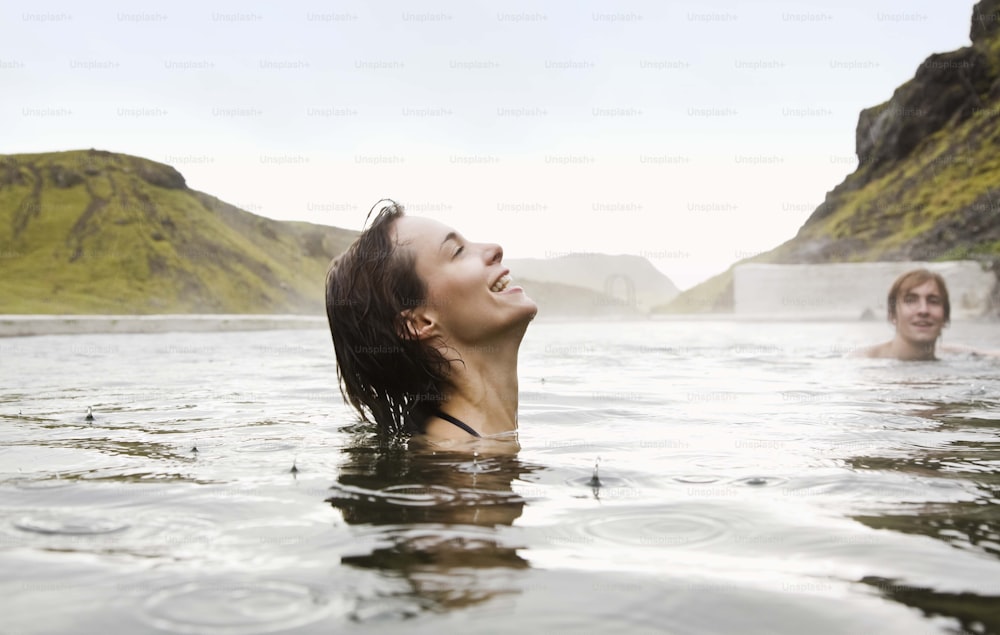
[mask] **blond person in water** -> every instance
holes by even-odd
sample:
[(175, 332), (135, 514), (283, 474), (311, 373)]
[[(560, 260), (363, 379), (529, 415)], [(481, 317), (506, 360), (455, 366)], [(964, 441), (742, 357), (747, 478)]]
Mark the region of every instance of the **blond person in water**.
[(384, 434), (395, 436), (418, 436), (430, 442), (451, 444), (516, 431), (518, 402), (517, 360), (520, 343), (538, 307), (510, 278), (499, 244), (472, 242), (451, 227), (427, 218), (405, 216), (402, 206), (388, 200), (372, 223), (332, 265), (327, 275), (326, 307), (336, 355), (341, 392), (364, 420), (373, 420)]
[(895, 336), (890, 341), (857, 351), (853, 356), (875, 358), (890, 358), (908, 361), (927, 361), (936, 359), (936, 352), (963, 353), (998, 355), (996, 351), (986, 352), (964, 347), (937, 346), (943, 329), (950, 321), (950, 301), (946, 283), (940, 274), (924, 269), (915, 269), (900, 275), (890, 288), (887, 300), (889, 322), (895, 325)]

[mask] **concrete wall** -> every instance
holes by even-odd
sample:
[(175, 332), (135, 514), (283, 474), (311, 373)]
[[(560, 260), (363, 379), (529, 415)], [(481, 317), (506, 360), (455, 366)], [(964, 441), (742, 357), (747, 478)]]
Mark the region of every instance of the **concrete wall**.
[(894, 280), (901, 274), (914, 268), (923, 267), (943, 275), (948, 285), (953, 320), (981, 317), (988, 309), (989, 296), (997, 277), (974, 261), (928, 262), (887, 262), (802, 265), (746, 264), (734, 268), (734, 312), (744, 316), (783, 316), (822, 319), (858, 319), (870, 310), (879, 321), (886, 319), (886, 296)]

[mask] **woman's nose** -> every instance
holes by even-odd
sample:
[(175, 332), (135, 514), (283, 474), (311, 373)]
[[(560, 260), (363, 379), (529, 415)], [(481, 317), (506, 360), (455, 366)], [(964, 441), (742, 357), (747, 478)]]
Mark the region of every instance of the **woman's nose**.
[(490, 264), (498, 263), (502, 261), (503, 255), (503, 248), (498, 244), (487, 244), (486, 249), (487, 259)]

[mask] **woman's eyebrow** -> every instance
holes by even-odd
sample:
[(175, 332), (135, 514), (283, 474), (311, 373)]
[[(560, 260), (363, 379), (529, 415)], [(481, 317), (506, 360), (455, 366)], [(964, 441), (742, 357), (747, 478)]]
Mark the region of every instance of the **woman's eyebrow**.
[(439, 251), (450, 240), (458, 241), (458, 236), (456, 232), (452, 231), (447, 234), (439, 247)]

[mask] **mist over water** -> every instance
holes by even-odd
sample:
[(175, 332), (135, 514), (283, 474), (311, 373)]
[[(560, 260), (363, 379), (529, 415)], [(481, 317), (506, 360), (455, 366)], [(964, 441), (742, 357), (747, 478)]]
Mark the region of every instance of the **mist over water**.
[[(515, 455), (420, 452), (401, 444), (381, 445), (342, 402), (336, 387), (332, 346), (326, 330), (35, 337), (0, 339), (0, 566), (10, 574), (1, 583), (5, 628), (13, 632), (327, 633), (348, 627), (371, 632), (544, 629), (610, 632), (890, 633), (999, 632), (996, 604), (1000, 596), (1000, 360), (961, 355), (930, 364), (843, 358), (846, 351), (890, 338), (882, 323), (648, 322), (534, 323), (521, 350), (520, 451)], [(945, 332), (946, 342), (1000, 349), (996, 325), (958, 322)]]

